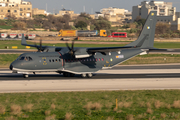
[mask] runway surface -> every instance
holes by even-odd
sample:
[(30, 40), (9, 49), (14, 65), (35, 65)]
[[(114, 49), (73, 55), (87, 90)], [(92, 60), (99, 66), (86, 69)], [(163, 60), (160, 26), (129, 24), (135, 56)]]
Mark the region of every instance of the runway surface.
[(38, 92), (61, 91), (82, 91), (105, 90), (131, 90), (154, 89), (180, 89), (180, 64), (172, 64), (168, 65), (145, 65), (123, 66), (118, 66), (111, 69), (106, 70), (102, 70), (94, 74), (93, 78), (81, 78), (78, 74), (74, 77), (63, 77), (63, 76), (56, 73), (42, 73), (35, 75), (30, 75), (29, 78), (25, 78), (20, 74), (12, 74), (10, 70), (6, 69), (0, 69), (0, 92), (4, 93), (9, 92)]

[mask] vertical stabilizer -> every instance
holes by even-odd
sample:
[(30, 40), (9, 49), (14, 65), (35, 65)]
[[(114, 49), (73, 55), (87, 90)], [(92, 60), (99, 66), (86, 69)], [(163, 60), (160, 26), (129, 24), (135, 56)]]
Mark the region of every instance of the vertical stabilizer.
[(154, 44), (155, 28), (156, 28), (157, 16), (157, 11), (151, 11), (148, 16), (146, 21), (140, 34), (140, 35), (137, 40), (125, 46), (132, 46), (144, 48), (153, 48)]
[(26, 40), (24, 36), (24, 34), (22, 34), (21, 45), (26, 45), (27, 44)]

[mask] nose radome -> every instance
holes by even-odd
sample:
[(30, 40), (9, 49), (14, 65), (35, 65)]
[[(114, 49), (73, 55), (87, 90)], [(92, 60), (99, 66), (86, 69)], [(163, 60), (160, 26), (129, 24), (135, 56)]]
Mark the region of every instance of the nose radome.
[(10, 70), (13, 70), (13, 65), (11, 63), (10, 67)]

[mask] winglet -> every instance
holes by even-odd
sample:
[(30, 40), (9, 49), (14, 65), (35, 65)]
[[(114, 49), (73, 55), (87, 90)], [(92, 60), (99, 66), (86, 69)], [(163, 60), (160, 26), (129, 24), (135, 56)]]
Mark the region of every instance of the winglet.
[(26, 38), (25, 40), (24, 34), (22, 34), (21, 45), (27, 45)]

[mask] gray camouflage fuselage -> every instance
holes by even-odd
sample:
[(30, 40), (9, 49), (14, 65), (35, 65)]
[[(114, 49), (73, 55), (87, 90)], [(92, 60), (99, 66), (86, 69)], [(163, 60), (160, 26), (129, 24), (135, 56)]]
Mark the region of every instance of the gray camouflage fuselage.
[[(143, 52), (145, 52), (138, 48), (133, 48), (135, 49), (125, 49), (120, 52), (120, 54), (117, 52), (110, 52), (110, 53), (106, 55), (102, 55), (101, 53), (97, 53), (94, 55), (86, 58), (82, 58), (76, 59), (73, 57), (66, 55), (64, 55), (60, 52), (44, 52), (28, 53), (21, 54), (20, 57), (11, 64), (13, 66), (13, 70), (21, 73), (26, 72), (41, 72), (45, 71), (48, 72), (52, 71), (57, 72), (68, 72), (77, 74), (88, 73), (93, 73), (98, 71), (104, 68), (110, 68), (135, 56)], [(21, 60), (19, 59), (24, 56), (25, 57), (31, 57), (32, 59), (31, 61)]]

